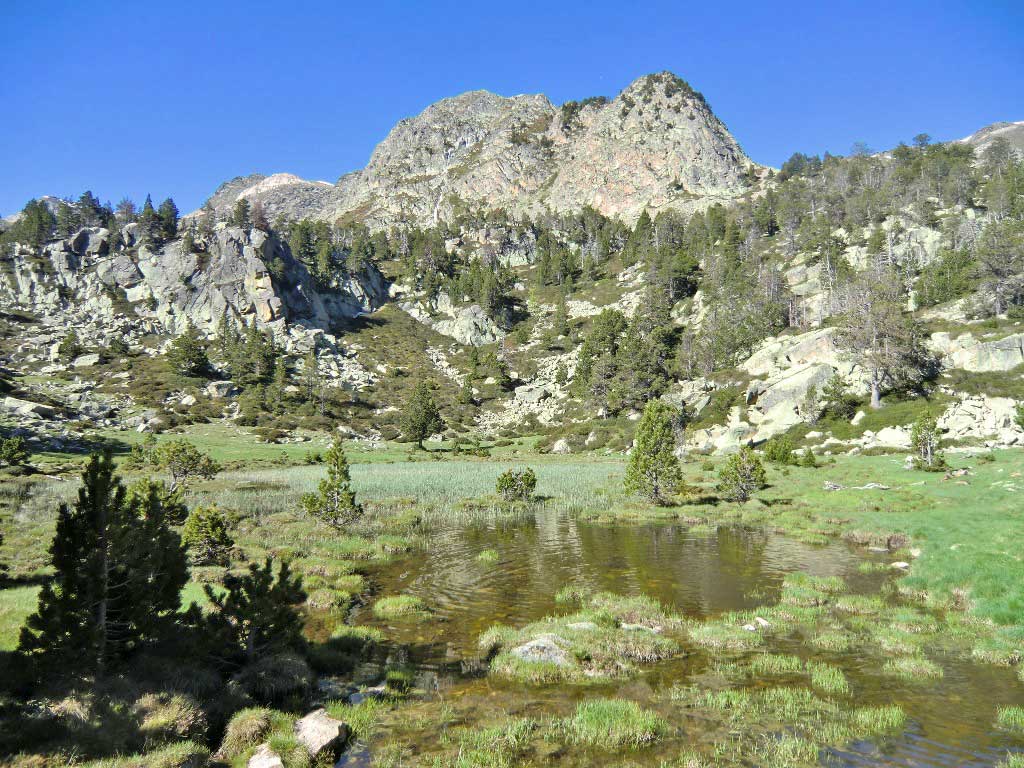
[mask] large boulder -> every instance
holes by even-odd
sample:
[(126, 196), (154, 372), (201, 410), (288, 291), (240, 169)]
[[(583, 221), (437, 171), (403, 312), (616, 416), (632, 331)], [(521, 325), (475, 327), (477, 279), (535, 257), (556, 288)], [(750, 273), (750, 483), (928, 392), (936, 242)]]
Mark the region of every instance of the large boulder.
[(57, 415), (58, 410), (52, 406), (8, 396), (0, 403), (4, 410), (19, 416), (29, 417), (52, 418)]
[(758, 348), (746, 361), (740, 363), (739, 368), (755, 376), (775, 376), (794, 366), (810, 364), (826, 364), (834, 368), (842, 367), (841, 355), (835, 341), (835, 328), (824, 328), (801, 334), (768, 338)]
[(972, 372), (987, 372), (1011, 370), (1024, 363), (1024, 334), (1014, 334), (990, 341), (980, 340), (970, 333), (964, 333), (954, 337), (949, 332), (933, 333), (930, 340), (930, 347), (941, 356), (946, 367), (961, 369)]
[(316, 759), (324, 755), (335, 756), (340, 752), (348, 738), (349, 728), (345, 723), (332, 717), (323, 709), (317, 709), (296, 722), (294, 726), (294, 734), (296, 739), (307, 751), (312, 758)]

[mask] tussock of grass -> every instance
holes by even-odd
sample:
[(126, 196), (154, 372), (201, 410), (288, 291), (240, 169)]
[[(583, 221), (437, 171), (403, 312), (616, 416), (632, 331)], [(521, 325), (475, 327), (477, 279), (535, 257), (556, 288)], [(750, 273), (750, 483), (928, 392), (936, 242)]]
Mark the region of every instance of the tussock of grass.
[(845, 694), (850, 692), (849, 684), (842, 670), (835, 666), (820, 662), (810, 662), (807, 666), (811, 679), (811, 683), (814, 688), (829, 694)]
[(804, 670), (804, 662), (798, 657), (792, 655), (776, 654), (763, 654), (754, 657), (750, 664), (750, 671), (756, 675), (790, 675), (801, 674)]
[(742, 625), (711, 622), (690, 627), (689, 632), (689, 639), (697, 646), (714, 651), (747, 651), (758, 647), (764, 643), (764, 638), (761, 632), (745, 630)]
[(499, 553), (493, 549), (486, 549), (479, 553), (476, 558), (477, 562), (484, 564), (493, 564), (498, 562), (500, 558)]
[(382, 598), (373, 605), (373, 614), (382, 620), (396, 620), (400, 619), (415, 620), (425, 620), (430, 617), (430, 613), (423, 601), (418, 597), (410, 595), (401, 595)]
[(616, 699), (607, 699), (583, 702), (578, 705), (575, 714), (562, 722), (562, 728), (571, 742), (590, 746), (608, 748), (638, 748), (655, 742), (668, 731), (668, 724), (655, 713), (642, 709), (636, 702)]
[(851, 634), (842, 630), (826, 630), (812, 636), (809, 641), (810, 645), (820, 650), (834, 652), (842, 652), (846, 651), (851, 647), (853, 639)]
[(999, 728), (1019, 733), (1024, 733), (1024, 707), (1020, 706), (1010, 706), (1001, 708), (997, 711), (996, 724)]
[(233, 715), (227, 726), (219, 751), (227, 758), (232, 758), (251, 748), (256, 746), (263, 741), (272, 728), (275, 714), (272, 710), (265, 708), (249, 708), (241, 710)]
[(898, 706), (892, 705), (890, 706), (866, 707), (858, 708), (853, 711), (850, 722), (854, 733), (861, 737), (867, 737), (900, 731), (904, 728), (906, 721), (906, 715)]
[(882, 669), (883, 674), (895, 677), (908, 681), (943, 678), (944, 673), (941, 667), (922, 656), (905, 656), (891, 659), (885, 663)]

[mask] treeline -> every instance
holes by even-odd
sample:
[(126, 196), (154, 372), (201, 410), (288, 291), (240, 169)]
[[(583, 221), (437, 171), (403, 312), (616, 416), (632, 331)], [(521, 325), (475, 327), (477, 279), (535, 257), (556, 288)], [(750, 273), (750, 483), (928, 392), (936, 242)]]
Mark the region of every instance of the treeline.
[(102, 204), (92, 192), (87, 190), (76, 201), (60, 200), (52, 205), (43, 200), (30, 200), (21, 211), (17, 220), (0, 235), (0, 244), (22, 243), (37, 250), (51, 240), (69, 237), (85, 227), (102, 227), (111, 231), (112, 247), (121, 245), (121, 229), (130, 224), (136, 224), (135, 241), (158, 244), (173, 239), (178, 235), (179, 211), (172, 198), (168, 197), (156, 208), (148, 194), (141, 209), (129, 198), (123, 198), (115, 207), (109, 202)]

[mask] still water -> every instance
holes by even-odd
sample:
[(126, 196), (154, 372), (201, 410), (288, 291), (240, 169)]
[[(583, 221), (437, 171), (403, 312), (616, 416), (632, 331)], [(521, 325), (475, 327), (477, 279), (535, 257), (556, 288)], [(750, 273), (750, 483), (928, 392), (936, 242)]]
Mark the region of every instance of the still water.
[[(570, 583), (626, 595), (643, 594), (656, 599), (672, 612), (699, 619), (776, 602), (785, 576), (794, 571), (845, 578), (852, 592), (876, 592), (886, 577), (858, 572), (865, 555), (839, 542), (824, 546), (807, 545), (766, 531), (663, 523), (624, 525), (591, 524), (557, 512), (543, 512), (520, 522), (434, 528), (425, 547), (410, 557), (402, 558), (372, 573), (377, 595), (411, 594), (420, 597), (435, 612), (427, 623), (379, 622), (366, 606), (353, 612), (353, 623), (381, 626), (390, 640), (358, 674), (367, 685), (380, 679), (384, 665), (399, 663), (416, 669), (418, 686), (434, 698), (457, 703), (485, 725), (507, 715), (536, 717), (568, 715), (583, 697), (625, 696), (655, 710), (664, 707), (664, 691), (676, 684), (703, 683), (712, 661), (696, 648), (647, 668), (638, 678), (594, 686), (532, 686), (487, 678), (475, 643), (481, 633), (496, 623), (520, 626), (566, 609), (555, 602), (556, 591)], [(877, 673), (882, 661), (855, 651), (847, 654), (817, 654), (816, 658), (841, 666), (849, 679), (855, 705), (899, 704), (909, 716), (905, 733), (880, 745), (861, 742), (822, 756), (822, 764), (852, 766), (993, 766), (1024, 744), (992, 729), (996, 707), (1024, 703), (1024, 689), (1011, 670), (938, 657), (946, 676), (932, 683), (905, 685)], [(688, 745), (675, 742), (629, 756), (630, 765), (657, 765)], [(356, 746), (338, 765), (369, 765), (368, 748)], [(617, 764), (590, 757), (559, 759), (559, 765)], [(782, 640), (766, 650), (808, 654)], [(479, 562), (476, 556), (489, 549), (498, 551), (496, 562)], [(697, 732), (691, 736), (693, 743), (712, 735)]]

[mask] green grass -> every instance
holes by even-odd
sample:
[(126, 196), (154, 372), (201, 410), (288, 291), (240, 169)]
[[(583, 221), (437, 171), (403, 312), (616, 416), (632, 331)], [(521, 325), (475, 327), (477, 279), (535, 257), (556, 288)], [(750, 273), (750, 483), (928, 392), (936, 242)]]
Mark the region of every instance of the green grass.
[(1001, 708), (997, 711), (996, 724), (999, 728), (1019, 733), (1024, 733), (1024, 707), (1020, 706), (1010, 706)]
[(476, 560), (482, 564), (493, 564), (498, 562), (500, 558), (498, 551), (493, 549), (487, 549), (482, 551), (477, 555)]
[(909, 681), (935, 679), (943, 677), (943, 669), (933, 662), (921, 656), (914, 655), (894, 658), (886, 662), (882, 669), (883, 674)]
[(381, 619), (388, 620), (404, 619), (425, 620), (430, 617), (430, 613), (422, 599), (411, 595), (398, 595), (379, 599), (373, 606), (373, 614)]
[(22, 586), (0, 590), (0, 651), (13, 651), (17, 646), (21, 628), (26, 618), (37, 609), (39, 587), (33, 586)]
[(578, 705), (574, 715), (563, 722), (563, 729), (572, 743), (605, 748), (640, 747), (653, 743), (668, 731), (668, 724), (655, 713), (642, 709), (636, 702), (617, 699), (606, 699), (582, 702)]

